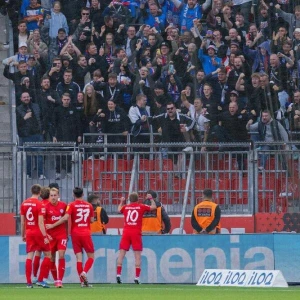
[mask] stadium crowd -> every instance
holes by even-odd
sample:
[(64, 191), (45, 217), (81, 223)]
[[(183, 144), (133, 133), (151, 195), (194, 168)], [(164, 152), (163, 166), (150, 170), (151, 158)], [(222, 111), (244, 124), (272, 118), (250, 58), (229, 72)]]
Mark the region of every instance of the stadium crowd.
[[(110, 137), (110, 142), (123, 142), (128, 133), (132, 133), (134, 142), (150, 143), (150, 138), (140, 133), (161, 132), (163, 142), (194, 142), (221, 141), (242, 142), (251, 139), (247, 130), (252, 123), (260, 122), (261, 112), (268, 111), (272, 117), (267, 122), (275, 120), (267, 138), (263, 126), (257, 126), (261, 138), (270, 141), (282, 140), (280, 123), (288, 132), (295, 132), (300, 130), (299, 85), (300, 6), (297, 1), (281, 0), (205, 0), (127, 0), (85, 0), (64, 0), (60, 1), (42, 0), (8, 0), (2, 1), (1, 12), (9, 15), (13, 25), (15, 55), (4, 59), (4, 76), (14, 81), (16, 93), (18, 133), (21, 141), (67, 141), (82, 142), (82, 133), (124, 134)], [(191, 146), (182, 150), (192, 151)]]

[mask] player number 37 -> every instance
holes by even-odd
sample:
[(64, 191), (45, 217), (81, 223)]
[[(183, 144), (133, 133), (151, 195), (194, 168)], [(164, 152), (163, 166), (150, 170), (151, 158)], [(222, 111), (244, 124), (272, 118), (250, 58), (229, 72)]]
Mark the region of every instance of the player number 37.
[(85, 224), (87, 221), (87, 219), (90, 213), (90, 210), (88, 209), (84, 209), (81, 208), (77, 209), (77, 215), (76, 213), (77, 219), (76, 217), (75, 223), (78, 223), (83, 221)]

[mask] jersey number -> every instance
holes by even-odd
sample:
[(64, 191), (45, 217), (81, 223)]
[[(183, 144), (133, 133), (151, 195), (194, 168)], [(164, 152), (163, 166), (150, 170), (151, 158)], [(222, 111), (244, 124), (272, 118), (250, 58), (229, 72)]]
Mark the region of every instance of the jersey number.
[(87, 219), (90, 213), (90, 210), (89, 209), (85, 209), (79, 208), (78, 210), (77, 208), (77, 212), (76, 216), (78, 217), (75, 221), (75, 223), (78, 223), (82, 221), (82, 219), (85, 224), (87, 221)]
[(32, 211), (32, 207), (29, 207), (26, 213), (26, 219), (31, 222), (32, 221), (34, 220), (34, 216)]
[(137, 210), (130, 210), (127, 215), (126, 219), (126, 223), (133, 222), (131, 223), (135, 223), (138, 218), (139, 214)]

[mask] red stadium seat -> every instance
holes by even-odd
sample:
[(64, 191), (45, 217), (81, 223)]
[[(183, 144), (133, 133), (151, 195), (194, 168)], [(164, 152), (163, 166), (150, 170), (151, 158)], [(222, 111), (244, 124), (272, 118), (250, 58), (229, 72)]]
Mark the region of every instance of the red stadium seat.
[(96, 159), (92, 160), (84, 160), (83, 163), (83, 181), (91, 181), (91, 180), (100, 178), (100, 175), (101, 173), (106, 171), (104, 161), (99, 159)]
[(100, 178), (94, 180), (93, 183), (93, 191), (107, 191), (111, 192), (115, 190), (116, 188), (116, 180), (114, 180), (111, 176), (107, 175), (103, 176), (100, 176)]

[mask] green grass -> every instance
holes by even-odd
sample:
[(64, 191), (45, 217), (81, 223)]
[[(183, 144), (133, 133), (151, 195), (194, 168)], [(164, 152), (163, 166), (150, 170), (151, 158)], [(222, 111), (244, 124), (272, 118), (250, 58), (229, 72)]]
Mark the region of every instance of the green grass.
[(300, 300), (300, 287), (278, 288), (251, 288), (229, 287), (200, 287), (193, 285), (163, 284), (146, 284), (142, 285), (126, 284), (119, 285), (115, 284), (96, 284), (91, 288), (82, 288), (78, 285), (72, 284), (65, 284), (63, 289), (57, 289), (53, 287), (49, 289), (45, 289), (38, 287), (31, 289), (27, 289), (25, 285), (17, 284), (2, 284), (0, 287), (0, 300), (77, 300), (93, 300), (97, 299), (110, 300), (154, 300), (158, 299), (169, 300), (174, 300), (178, 299), (182, 300), (205, 299), (213, 300), (217, 299), (228, 300), (255, 300), (259, 299), (268, 300), (281, 300), (285, 299), (292, 300)]

